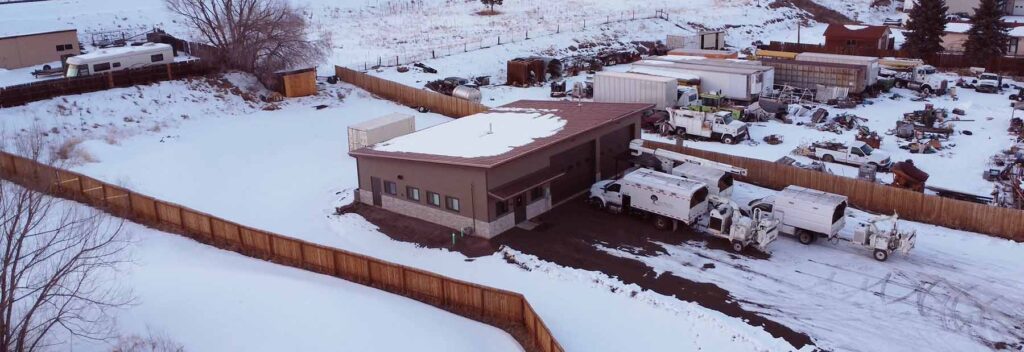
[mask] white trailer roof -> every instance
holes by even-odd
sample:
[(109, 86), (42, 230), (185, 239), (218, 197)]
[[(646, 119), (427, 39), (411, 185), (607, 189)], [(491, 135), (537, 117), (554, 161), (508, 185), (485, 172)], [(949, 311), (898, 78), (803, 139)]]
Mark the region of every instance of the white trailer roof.
[(395, 122), (414, 118), (413, 116), (399, 113), (393, 113), (349, 126), (349, 128), (357, 130), (371, 130), (385, 126)]
[(624, 181), (660, 188), (684, 195), (690, 195), (706, 187), (703, 183), (694, 181), (674, 175), (663, 173), (648, 169), (642, 168), (626, 174), (623, 178)]
[(727, 173), (721, 170), (696, 164), (689, 162), (687, 162), (673, 168), (673, 172), (683, 173), (707, 180), (718, 180)]
[(667, 77), (677, 80), (692, 81), (699, 81), (700, 77), (696, 74), (692, 74), (681, 70), (669, 69), (662, 69), (654, 67), (642, 66), (635, 66), (629, 69), (629, 73)]
[(670, 62), (706, 65), (732, 67), (756, 67), (765, 70), (771, 69), (771, 67), (766, 66), (760, 61), (740, 59), (716, 59), (700, 57), (688, 56), (669, 55), (667, 56), (658, 56), (648, 57), (647, 60), (665, 61)]
[(762, 72), (773, 70), (770, 66), (766, 71), (765, 67), (759, 66), (744, 65), (730, 66), (704, 65), (695, 62), (693, 63), (674, 62), (653, 60), (642, 60), (633, 64), (633, 67), (640, 66), (650, 66), (668, 69), (680, 69), (699, 72), (701, 71), (708, 72), (714, 72), (749, 75)]
[(783, 197), (809, 203), (823, 205), (830, 207), (834, 207), (848, 200), (846, 196), (834, 194), (812, 189), (790, 185), (779, 193), (779, 197)]
[(68, 59), (68, 63), (73, 64), (78, 64), (97, 59), (104, 59), (115, 58), (135, 54), (145, 54), (150, 53), (154, 54), (173, 49), (169, 44), (157, 43), (144, 43), (146, 44), (135, 46), (113, 47), (96, 50), (92, 52), (75, 56)]
[(620, 72), (603, 71), (596, 73), (596, 76), (613, 77), (633, 79), (644, 80), (653, 82), (672, 83), (676, 83), (677, 79), (658, 75), (651, 75), (634, 73)]

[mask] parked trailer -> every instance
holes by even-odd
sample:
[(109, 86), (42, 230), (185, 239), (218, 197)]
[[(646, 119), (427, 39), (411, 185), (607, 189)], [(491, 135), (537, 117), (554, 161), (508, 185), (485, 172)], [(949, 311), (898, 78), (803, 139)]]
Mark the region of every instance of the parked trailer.
[(704, 184), (677, 176), (642, 168), (628, 173), (619, 180), (606, 180), (595, 183), (590, 189), (589, 202), (596, 207), (618, 213), (622, 212), (654, 217), (654, 225), (661, 230), (674, 228), (678, 221), (690, 226), (708, 211), (708, 189)]
[(775, 84), (784, 85), (806, 89), (817, 89), (818, 84), (825, 87), (837, 87), (848, 88), (850, 93), (858, 94), (863, 92), (868, 85), (867, 69), (861, 65), (778, 59), (770, 59), (766, 58), (759, 60), (765, 65), (775, 68)]
[(668, 55), (673, 56), (689, 56), (702, 57), (712, 59), (737, 59), (739, 56), (737, 51), (733, 50), (716, 50), (708, 49), (686, 48), (680, 48), (678, 49), (673, 49), (668, 52)]
[(816, 241), (818, 237), (825, 237), (829, 239), (837, 238), (839, 231), (846, 225), (845, 212), (848, 205), (847, 197), (792, 185), (773, 196), (755, 200), (749, 204), (752, 211), (758, 210), (772, 214), (774, 218), (781, 221), (779, 233), (796, 236), (799, 242), (805, 244), (810, 244)]
[(675, 78), (655, 76), (632, 73), (610, 72), (598, 72), (594, 77), (594, 102), (623, 103), (644, 103), (655, 104), (656, 109), (663, 109), (676, 106), (678, 102), (678, 82)]
[(90, 53), (69, 57), (66, 61), (67, 66), (66, 77), (86, 76), (90, 74), (121, 70), (170, 63), (174, 62), (174, 52), (171, 45), (159, 43), (147, 43), (142, 45), (99, 49)]
[(694, 75), (700, 77), (702, 91), (708, 92), (713, 91), (719, 91), (726, 98), (739, 101), (755, 101), (764, 90), (770, 90), (773, 84), (774, 76), (774, 69), (750, 65), (740, 65), (735, 67), (727, 66), (718, 66), (694, 63), (672, 62), (652, 60), (643, 60), (633, 64), (633, 68), (642, 67), (650, 67), (662, 70), (670, 70)]
[(382, 142), (404, 135), (415, 132), (415, 118), (410, 115), (394, 113), (349, 126), (348, 131), (349, 151), (360, 149), (375, 144)]
[(669, 50), (682, 48), (687, 49), (705, 49), (720, 50), (725, 48), (726, 35), (725, 31), (702, 31), (692, 35), (668, 35), (666, 38), (666, 46)]
[(867, 78), (866, 84), (869, 86), (877, 82), (880, 69), (879, 59), (875, 57), (831, 54), (819, 53), (809, 53), (805, 52), (797, 55), (796, 60), (803, 61), (830, 63), (856, 65), (865, 67)]

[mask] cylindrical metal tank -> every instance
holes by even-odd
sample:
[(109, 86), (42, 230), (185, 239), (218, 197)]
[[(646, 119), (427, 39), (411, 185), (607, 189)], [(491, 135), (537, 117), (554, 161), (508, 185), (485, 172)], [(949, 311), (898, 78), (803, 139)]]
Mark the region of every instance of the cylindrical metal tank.
[(480, 103), (482, 100), (482, 95), (479, 89), (470, 86), (460, 85), (455, 88), (452, 93), (452, 96), (473, 102)]

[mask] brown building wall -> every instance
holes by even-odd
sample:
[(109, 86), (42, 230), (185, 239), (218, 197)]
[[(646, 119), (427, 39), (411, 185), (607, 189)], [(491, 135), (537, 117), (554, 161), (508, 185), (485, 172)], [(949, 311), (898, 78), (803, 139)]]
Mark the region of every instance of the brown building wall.
[[(487, 220), (487, 205), (484, 169), (450, 165), (382, 158), (360, 157), (358, 160), (359, 186), (361, 190), (372, 191), (371, 181), (373, 176), (381, 179), (382, 187), (384, 181), (392, 181), (397, 183), (397, 199), (413, 202), (407, 194), (407, 186), (418, 188), (420, 192), (419, 204), (428, 205), (427, 191), (437, 193), (442, 197), (440, 209), (447, 212), (456, 213), (445, 208), (445, 196), (459, 198), (460, 208), (459, 215), (472, 218)], [(370, 199), (364, 202), (371, 203)]]
[[(77, 30), (15, 36), (0, 38), (0, 68), (9, 69), (21, 68), (48, 63), (61, 60), (63, 56), (78, 55), (81, 49), (77, 36)], [(57, 47), (70, 44), (71, 48), (58, 51)]]

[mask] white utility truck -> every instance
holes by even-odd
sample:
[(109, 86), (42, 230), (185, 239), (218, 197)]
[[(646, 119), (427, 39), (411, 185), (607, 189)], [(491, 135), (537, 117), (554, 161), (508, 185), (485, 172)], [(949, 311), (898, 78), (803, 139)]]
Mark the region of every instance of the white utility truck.
[(647, 165), (656, 166), (656, 170), (704, 183), (708, 188), (710, 194), (729, 198), (732, 192), (732, 186), (734, 182), (733, 175), (746, 176), (748, 170), (730, 165), (688, 155), (646, 144), (643, 139), (633, 139), (629, 145), (632, 156), (639, 157), (646, 154), (652, 156), (658, 161), (658, 165)]
[(69, 77), (83, 76), (91, 74), (128, 69), (161, 64), (166, 64), (174, 62), (174, 51), (170, 44), (156, 43), (146, 43), (142, 45), (106, 48), (88, 53), (70, 57), (66, 59), (67, 69), (65, 75)]
[(695, 223), (699, 217), (708, 211), (708, 190), (704, 184), (676, 176), (647, 169), (638, 169), (628, 173), (619, 180), (606, 180), (595, 183), (590, 189), (589, 202), (596, 208), (609, 210), (614, 213), (630, 213), (645, 216), (653, 215), (655, 227), (662, 230), (670, 228), (674, 229), (677, 221), (689, 225)]
[[(893, 215), (884, 215), (876, 217), (861, 225), (854, 233), (853, 243), (873, 250), (873, 257), (879, 261), (886, 261), (890, 254), (897, 251), (906, 256), (916, 243), (916, 231), (904, 232), (899, 231), (897, 227), (898, 219), (898, 215)], [(890, 226), (884, 228), (880, 228), (880, 223), (888, 222)]]
[(675, 134), (682, 138), (689, 136), (718, 140), (727, 144), (734, 144), (749, 138), (749, 128), (748, 124), (735, 119), (734, 112), (726, 110), (721, 110), (699, 106), (694, 106), (685, 108), (667, 108), (668, 118), (661, 125), (661, 132), (665, 134)]
[(845, 225), (845, 213), (848, 205), (847, 197), (792, 185), (772, 196), (754, 200), (749, 203), (751, 213), (759, 211), (769, 214), (780, 222), (779, 233), (796, 236), (799, 242), (805, 244), (811, 244), (819, 237), (825, 237), (831, 239), (837, 238), (839, 232)]
[(986, 93), (999, 93), (1002, 89), (1002, 78), (998, 74), (990, 73), (981, 73), (978, 78), (974, 84), (974, 88), (977, 92)]
[(754, 246), (763, 252), (767, 252), (767, 246), (778, 237), (778, 227), (780, 222), (772, 218), (771, 214), (756, 209), (752, 212), (750, 217), (743, 215), (737, 205), (727, 198), (711, 195), (709, 199), (710, 204), (708, 217), (700, 219), (699, 226), (703, 231), (713, 236), (729, 240), (733, 250), (740, 252), (749, 246)]
[(862, 165), (871, 165), (880, 171), (890, 170), (893, 164), (890, 155), (883, 151), (876, 150), (864, 143), (857, 145), (850, 146), (845, 144), (834, 142), (820, 142), (798, 148), (798, 154), (822, 160), (826, 162), (850, 164), (859, 166)]
[(937, 72), (936, 68), (930, 65), (921, 65), (912, 68), (907, 72), (897, 72), (895, 75), (895, 86), (902, 88), (906, 88), (921, 92), (927, 95), (934, 94), (940, 95), (945, 94), (948, 87), (948, 81), (934, 74)]

